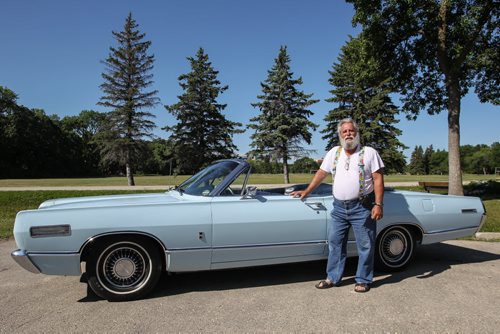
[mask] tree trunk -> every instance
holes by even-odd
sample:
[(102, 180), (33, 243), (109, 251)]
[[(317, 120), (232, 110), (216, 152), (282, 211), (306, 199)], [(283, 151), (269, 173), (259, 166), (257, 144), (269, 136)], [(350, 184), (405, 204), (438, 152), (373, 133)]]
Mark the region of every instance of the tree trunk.
[(135, 183), (132, 168), (130, 164), (128, 163), (126, 163), (126, 174), (129, 186), (135, 186)]
[(285, 154), (283, 157), (283, 166), (284, 180), (285, 184), (289, 184), (289, 175), (288, 164), (287, 162), (288, 158)]
[(449, 186), (448, 193), (451, 195), (463, 195), (463, 189), (460, 156), (460, 90), (457, 80), (451, 80), (451, 83), (447, 86), (449, 102), (448, 103), (448, 140), (449, 162)]
[(445, 77), (445, 82), (448, 100), (448, 134), (449, 186), (448, 193), (452, 195), (463, 195), (462, 175), (461, 171), (460, 152), (460, 124), (459, 126), (461, 96), (460, 95), (460, 86), (458, 73), (462, 64), (452, 59), (448, 58), (447, 53), (447, 45), (446, 40), (448, 24), (447, 15), (450, 4), (448, 0), (443, 0), (440, 6), (439, 14), (440, 22), (438, 29), (438, 57), (439, 65)]

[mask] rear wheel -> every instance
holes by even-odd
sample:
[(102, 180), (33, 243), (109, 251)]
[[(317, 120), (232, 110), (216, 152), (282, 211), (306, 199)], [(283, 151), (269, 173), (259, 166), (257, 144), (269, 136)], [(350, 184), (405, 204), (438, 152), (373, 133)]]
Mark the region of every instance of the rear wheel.
[(377, 240), (377, 245), (375, 261), (376, 269), (383, 271), (398, 271), (404, 269), (409, 263), (414, 254), (415, 248), (415, 238), (409, 229), (404, 226), (393, 226), (383, 231), (379, 236)]
[(98, 296), (111, 301), (118, 301), (138, 299), (148, 294), (156, 285), (160, 277), (162, 269), (161, 258), (158, 248), (149, 244), (143, 240), (134, 241), (128, 240), (112, 240), (102, 244), (94, 250), (87, 263), (88, 283), (91, 288)]

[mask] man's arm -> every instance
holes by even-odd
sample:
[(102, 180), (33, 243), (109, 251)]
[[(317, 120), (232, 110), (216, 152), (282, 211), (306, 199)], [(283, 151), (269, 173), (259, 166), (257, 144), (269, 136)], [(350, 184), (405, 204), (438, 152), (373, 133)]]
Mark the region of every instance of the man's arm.
[(300, 197), (300, 200), (304, 198), (309, 194), (318, 186), (319, 186), (329, 173), (320, 169), (318, 169), (315, 175), (308, 186), (305, 190), (291, 192), (291, 196), (296, 197)]
[(382, 219), (383, 215), (383, 210), (384, 188), (384, 184), (383, 169), (379, 169), (379, 170), (373, 173), (372, 174), (373, 181), (374, 185), (375, 200), (375, 204), (372, 209), (371, 214), (371, 218), (377, 220)]

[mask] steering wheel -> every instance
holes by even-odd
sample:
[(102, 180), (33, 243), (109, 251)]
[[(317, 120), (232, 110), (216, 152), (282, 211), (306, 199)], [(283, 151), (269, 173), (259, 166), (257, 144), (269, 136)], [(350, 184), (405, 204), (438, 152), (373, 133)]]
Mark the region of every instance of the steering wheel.
[(223, 196), (232, 196), (234, 195), (234, 191), (229, 187), (228, 187), (220, 194)]

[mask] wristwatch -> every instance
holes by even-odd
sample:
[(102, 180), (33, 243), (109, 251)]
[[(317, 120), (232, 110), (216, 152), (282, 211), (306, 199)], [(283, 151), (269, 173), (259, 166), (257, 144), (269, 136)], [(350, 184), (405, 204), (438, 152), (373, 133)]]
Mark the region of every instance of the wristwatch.
[(373, 204), (382, 208), (383, 207), (383, 203), (375, 203)]

